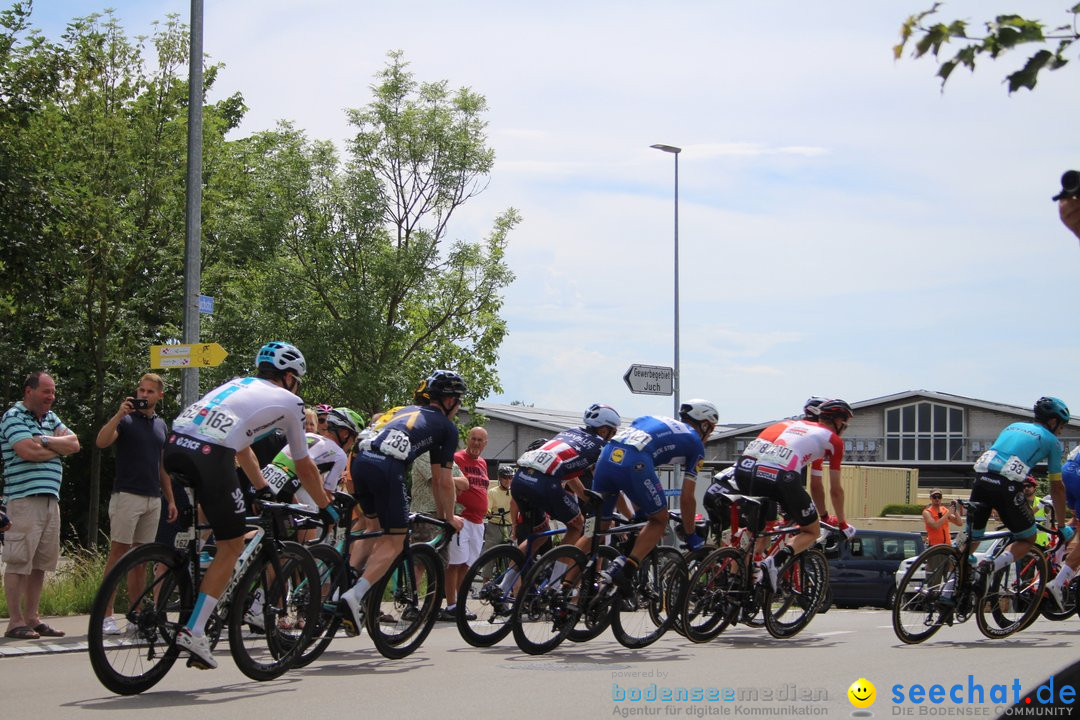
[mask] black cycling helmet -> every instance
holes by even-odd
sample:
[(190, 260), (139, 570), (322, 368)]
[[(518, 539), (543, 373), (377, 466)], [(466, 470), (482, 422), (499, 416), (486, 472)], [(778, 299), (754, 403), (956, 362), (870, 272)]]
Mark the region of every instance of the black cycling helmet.
[(816, 413), (819, 418), (836, 418), (849, 419), (853, 417), (853, 411), (849, 404), (845, 401), (840, 399), (828, 399), (820, 403), (816, 408)]
[(527, 446), (526, 450), (529, 451), (538, 449), (547, 443), (550, 440), (547, 438), (540, 438), (533, 441)]
[(1041, 422), (1045, 422), (1052, 418), (1057, 418), (1063, 423), (1068, 423), (1071, 418), (1070, 411), (1063, 401), (1055, 397), (1045, 396), (1038, 399), (1033, 408), (1035, 419)]
[(451, 370), (436, 370), (426, 379), (417, 392), (424, 392), (428, 398), (454, 396), (460, 397), (467, 392), (467, 387), (461, 376)]

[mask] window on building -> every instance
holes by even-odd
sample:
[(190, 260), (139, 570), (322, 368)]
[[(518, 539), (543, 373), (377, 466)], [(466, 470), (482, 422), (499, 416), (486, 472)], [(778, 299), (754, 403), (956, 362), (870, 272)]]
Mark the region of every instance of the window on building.
[(963, 461), (964, 422), (964, 409), (932, 402), (925, 401), (891, 408), (885, 410), (885, 452), (887, 461)]

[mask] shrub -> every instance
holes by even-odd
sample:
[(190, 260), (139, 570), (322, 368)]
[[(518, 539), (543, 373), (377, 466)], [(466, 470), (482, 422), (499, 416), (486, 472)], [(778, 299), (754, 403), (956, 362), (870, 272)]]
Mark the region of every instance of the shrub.
[(925, 505), (911, 504), (891, 504), (884, 507), (880, 514), (881, 518), (887, 515), (920, 515), (925, 508)]
[[(47, 574), (40, 602), (40, 614), (48, 616), (59, 616), (88, 613), (102, 581), (108, 552), (72, 546), (64, 548), (57, 572)], [(5, 596), (0, 591), (0, 617), (10, 617)], [(0, 579), (0, 590), (3, 586), (2, 577)]]

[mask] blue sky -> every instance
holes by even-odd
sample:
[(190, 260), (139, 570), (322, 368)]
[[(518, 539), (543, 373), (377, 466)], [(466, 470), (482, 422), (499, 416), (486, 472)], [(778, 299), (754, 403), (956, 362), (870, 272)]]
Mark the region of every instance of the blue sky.
[[(471, 87), (489, 99), (489, 139), (498, 157), (487, 191), (461, 209), (450, 235), (465, 239), (485, 236), (499, 211), (516, 206), (525, 220), (513, 234), (507, 258), (518, 278), (505, 295), (509, 329), (498, 365), (505, 393), (488, 399), (569, 410), (607, 401), (625, 415), (670, 412), (671, 398), (631, 395), (621, 380), (630, 363), (672, 365), (672, 156), (648, 148), (653, 142), (680, 146), (681, 395), (706, 397), (719, 404), (722, 422), (756, 422), (795, 413), (809, 394), (860, 400), (919, 387), (1026, 406), (1041, 394), (1056, 394), (1080, 409), (1079, 347), (1071, 326), (1080, 291), (1069, 279), (1080, 258), (1077, 240), (1060, 225), (1052, 202), (1062, 170), (1079, 167), (1080, 66), (1045, 75), (1036, 91), (1008, 96), (1001, 82), (1027, 55), (982, 63), (975, 75), (959, 69), (942, 95), (930, 61), (891, 58), (902, 20), (932, 2), (761, 3), (714, 1), (548, 3), (305, 0), (221, 0), (206, 3), (205, 51), (224, 65), (217, 92), (242, 91), (250, 108), (242, 133), (265, 129), (286, 118), (314, 137), (342, 141), (350, 134), (343, 109), (368, 103), (372, 78), (392, 49), (403, 49), (417, 78)], [(981, 20), (1014, 10), (1062, 24), (1068, 2), (947, 2), (939, 17)], [(129, 34), (149, 32), (150, 22), (173, 12), (187, 19), (188, 0), (110, 2)], [(72, 17), (105, 7), (86, 2), (38, 1), (34, 20), (52, 37)]]

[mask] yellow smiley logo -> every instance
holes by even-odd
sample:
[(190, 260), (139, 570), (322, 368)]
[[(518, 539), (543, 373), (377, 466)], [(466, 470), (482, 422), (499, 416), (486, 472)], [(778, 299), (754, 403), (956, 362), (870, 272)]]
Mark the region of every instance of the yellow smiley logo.
[(876, 697), (876, 689), (874, 685), (864, 678), (860, 678), (849, 687), (847, 694), (852, 705), (858, 708), (866, 708), (872, 705)]
[(618, 464), (623, 460), (624, 454), (624, 450), (620, 448), (612, 450), (611, 458), (612, 462)]

